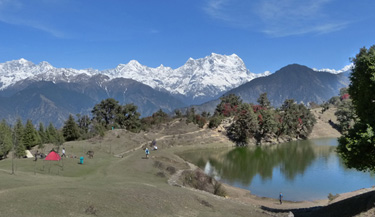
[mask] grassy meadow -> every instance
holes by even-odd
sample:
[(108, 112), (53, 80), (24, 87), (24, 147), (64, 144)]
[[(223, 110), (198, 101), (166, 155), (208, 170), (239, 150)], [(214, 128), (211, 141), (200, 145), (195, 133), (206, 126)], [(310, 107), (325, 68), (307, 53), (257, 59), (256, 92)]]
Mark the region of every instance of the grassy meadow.
[[(247, 205), (209, 194), (205, 192), (168, 185), (168, 179), (172, 175), (164, 168), (173, 167), (177, 170), (190, 168), (185, 162), (173, 153), (184, 148), (201, 147), (213, 147), (218, 145), (229, 145), (224, 143), (221, 137), (208, 130), (202, 130), (191, 124), (187, 125), (183, 122), (175, 121), (175, 122), (161, 126), (156, 129), (136, 134), (121, 130), (108, 131), (103, 139), (96, 138), (89, 140), (63, 143), (68, 157), (58, 162), (50, 162), (38, 159), (35, 163), (34, 159), (15, 159), (15, 174), (11, 175), (12, 162), (10, 158), (0, 161), (0, 216), (127, 216), (247, 216), (269, 216), (254, 205)], [(151, 151), (149, 160), (145, 158), (143, 147), (154, 139), (157, 140), (159, 151)], [(93, 159), (89, 159), (85, 154), (89, 150), (93, 150), (95, 154)], [(80, 156), (84, 156), (84, 164), (78, 164)], [(53, 146), (45, 146), (44, 151), (50, 150)]]

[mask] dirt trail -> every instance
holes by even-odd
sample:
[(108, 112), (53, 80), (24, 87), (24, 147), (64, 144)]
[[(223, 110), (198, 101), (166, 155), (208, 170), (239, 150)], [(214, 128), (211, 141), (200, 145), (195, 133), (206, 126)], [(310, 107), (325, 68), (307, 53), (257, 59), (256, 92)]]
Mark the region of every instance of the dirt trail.
[[(334, 114), (336, 111), (336, 109), (332, 108), (331, 108), (323, 113), (321, 113), (321, 109), (313, 109), (312, 112), (314, 115), (317, 121), (317, 123), (315, 124), (311, 134), (309, 135), (309, 139), (316, 138), (326, 138), (330, 137), (331, 138), (336, 137), (340, 137), (341, 135), (339, 131), (333, 127), (333, 124), (338, 124), (337, 121), (336, 117)], [(331, 120), (331, 125), (330, 123)]]
[[(133, 152), (142, 148), (146, 146), (152, 142), (151, 140), (144, 143), (143, 143), (139, 146), (130, 150), (114, 155), (115, 157), (119, 157), (121, 158), (126, 154)], [(178, 134), (182, 136), (187, 135), (196, 134), (204, 131), (206, 129), (199, 129), (201, 130), (186, 133), (182, 134)], [(172, 138), (176, 135), (166, 135), (162, 136), (155, 139), (159, 141), (161, 140), (164, 140), (168, 138)]]

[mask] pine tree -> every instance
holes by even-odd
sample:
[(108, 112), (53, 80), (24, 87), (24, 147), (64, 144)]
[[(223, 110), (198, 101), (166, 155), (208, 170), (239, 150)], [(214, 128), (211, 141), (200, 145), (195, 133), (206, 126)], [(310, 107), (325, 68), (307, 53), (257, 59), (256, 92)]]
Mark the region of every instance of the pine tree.
[(14, 155), (17, 157), (21, 157), (25, 156), (25, 147), (23, 143), (23, 138), (24, 128), (22, 122), (20, 118), (18, 118), (13, 130), (13, 136), (14, 151), (15, 151)]
[(40, 143), (40, 138), (39, 140), (37, 132), (35, 129), (33, 125), (31, 120), (27, 120), (24, 130), (24, 132), (22, 137), (23, 141), (23, 145), (24, 144), (26, 149), (30, 149), (35, 146), (39, 144), (37, 143)]
[(47, 142), (48, 143), (56, 144), (57, 142), (57, 137), (58, 137), (56, 128), (54, 127), (52, 123), (50, 123), (46, 130), (46, 134)]
[(12, 131), (10, 127), (6, 122), (4, 118), (0, 124), (0, 159), (1, 159), (5, 158), (12, 148), (13, 144), (12, 139)]
[(40, 139), (40, 143), (39, 147), (41, 147), (43, 144), (48, 143), (48, 140), (44, 126), (42, 122), (39, 123), (39, 128), (38, 132)]
[(65, 123), (62, 130), (63, 134), (64, 137), (66, 141), (72, 141), (77, 140), (80, 136), (79, 128), (78, 127), (74, 119), (73, 115), (70, 114), (68, 119)]

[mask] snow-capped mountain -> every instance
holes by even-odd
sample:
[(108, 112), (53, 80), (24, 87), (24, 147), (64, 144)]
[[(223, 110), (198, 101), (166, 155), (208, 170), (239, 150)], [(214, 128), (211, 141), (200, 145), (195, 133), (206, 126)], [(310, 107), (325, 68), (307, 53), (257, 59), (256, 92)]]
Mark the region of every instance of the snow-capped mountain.
[(3, 90), (23, 80), (63, 82), (76, 82), (80, 79), (87, 79), (94, 75), (101, 74), (109, 76), (110, 79), (121, 78), (126, 78), (134, 80), (150, 86), (155, 89), (160, 90), (164, 90), (176, 96), (189, 104), (201, 103), (221, 96), (225, 92), (251, 80), (255, 78), (268, 75), (270, 73), (257, 74), (251, 73), (246, 67), (242, 59), (235, 54), (228, 56), (213, 53), (205, 58), (195, 59), (191, 58), (181, 67), (174, 69), (162, 65), (156, 68), (152, 68), (141, 64), (135, 60), (131, 60), (128, 64), (120, 64), (116, 68), (102, 71), (90, 69), (79, 70), (66, 68), (56, 68), (46, 62), (42, 62), (37, 65), (24, 59), (16, 60), (0, 64), (0, 90)]
[(0, 90), (3, 90), (23, 80), (45, 81), (60, 82), (69, 82), (78, 78), (82, 78), (82, 75), (86, 75), (90, 77), (94, 75), (99, 73), (99, 71), (91, 69), (80, 70), (65, 68), (56, 68), (44, 61), (38, 64), (35, 64), (22, 58), (18, 60), (10, 61), (0, 64)]
[(326, 68), (322, 69), (319, 69), (313, 68), (314, 71), (324, 72), (328, 72), (334, 74), (347, 73), (351, 71), (354, 66), (353, 63), (348, 65), (347, 65), (340, 70), (330, 69)]
[(145, 66), (134, 60), (131, 61), (127, 64), (119, 64), (116, 68), (105, 71), (103, 73), (113, 78), (119, 77), (130, 78), (150, 86), (156, 89), (163, 89), (175, 95), (183, 96), (185, 101), (190, 99), (192, 103), (200, 103), (218, 97), (223, 93), (257, 77), (268, 75), (268, 73), (260, 74), (251, 73), (246, 67), (241, 58), (234, 54), (228, 56), (213, 53), (205, 58), (195, 59), (191, 58), (181, 67), (174, 69), (162, 65), (156, 68), (152, 68)]

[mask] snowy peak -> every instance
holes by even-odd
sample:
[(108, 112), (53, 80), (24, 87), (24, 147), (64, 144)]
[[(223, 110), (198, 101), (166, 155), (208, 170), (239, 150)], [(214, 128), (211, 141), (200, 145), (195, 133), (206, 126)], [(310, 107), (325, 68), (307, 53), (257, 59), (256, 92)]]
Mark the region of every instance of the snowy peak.
[(313, 68), (314, 71), (324, 72), (328, 72), (334, 74), (338, 74), (347, 72), (351, 71), (354, 66), (353, 64), (354, 63), (350, 64), (342, 68), (341, 70), (329, 69), (328, 68), (320, 69)]
[(90, 69), (86, 70), (80, 70), (64, 68), (56, 68), (47, 62), (44, 61), (38, 64), (37, 65), (25, 59), (22, 58), (18, 60), (9, 61), (4, 63), (0, 63), (0, 90), (2, 90), (17, 83), (17, 82), (28, 79), (29, 80), (41, 81), (41, 80), (57, 82), (61, 81), (65, 82), (69, 82), (75, 79), (79, 74), (85, 74), (91, 76), (98, 73), (99, 71)]
[(257, 77), (264, 76), (267, 74), (255, 74), (250, 72), (246, 67), (242, 59), (235, 54), (229, 55), (224, 55), (212, 53), (208, 56), (197, 59), (189, 58), (185, 64), (179, 68), (175, 69), (161, 65), (156, 68), (149, 67), (142, 64), (135, 60), (131, 60), (126, 64), (119, 64), (116, 68), (102, 71), (91, 69), (80, 70), (65, 68), (56, 68), (47, 62), (42, 62), (36, 65), (33, 63), (24, 59), (15, 60), (4, 63), (0, 63), (0, 91), (25, 79), (39, 81), (39, 80), (58, 82), (77, 82), (81, 79), (87, 79), (94, 75), (101, 74), (108, 76), (110, 79), (121, 78), (126, 78), (135, 80), (159, 90), (164, 90), (181, 97), (194, 103), (200, 103), (218, 97), (225, 92)]

